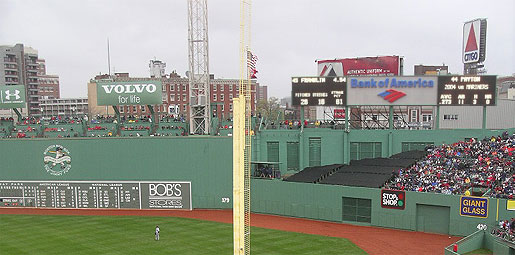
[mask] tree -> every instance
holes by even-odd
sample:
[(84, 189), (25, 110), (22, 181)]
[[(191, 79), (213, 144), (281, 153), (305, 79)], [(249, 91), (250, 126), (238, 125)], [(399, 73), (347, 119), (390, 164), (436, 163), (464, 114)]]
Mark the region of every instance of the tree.
[(257, 104), (257, 116), (261, 116), (262, 118), (268, 122), (276, 122), (276, 120), (278, 120), (281, 115), (281, 110), (280, 106), (279, 99), (274, 97), (272, 97), (267, 100), (259, 100)]

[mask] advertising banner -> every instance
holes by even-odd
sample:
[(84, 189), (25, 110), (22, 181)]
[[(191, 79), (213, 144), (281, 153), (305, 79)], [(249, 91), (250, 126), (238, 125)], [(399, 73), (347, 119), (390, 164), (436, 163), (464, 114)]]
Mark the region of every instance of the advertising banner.
[(337, 120), (341, 120), (345, 119), (345, 109), (334, 109), (334, 119)]
[(390, 76), (401, 75), (400, 67), (401, 65), (401, 58), (398, 56), (380, 56), (378, 57), (372, 57), (352, 58), (328, 60), (318, 60), (318, 75), (321, 76)]
[(97, 105), (147, 105), (162, 104), (162, 85), (161, 81), (135, 81), (133, 82), (101, 82), (97, 83)]
[(437, 78), (429, 76), (362, 76), (358, 77), (347, 77), (347, 105), (432, 105), (436, 105), (437, 99)]
[(507, 210), (515, 210), (515, 200), (507, 200)]
[(191, 197), (191, 182), (141, 182), (141, 201), (142, 209), (185, 209), (192, 210)]
[(23, 85), (13, 85), (9, 86), (0, 86), (0, 109), (22, 108), (26, 107), (26, 97), (25, 86)]
[(406, 200), (405, 191), (395, 190), (381, 190), (381, 206), (382, 208), (395, 209), (399, 209), (404, 210), (405, 208)]
[(488, 198), (478, 197), (474, 197), (462, 196), (460, 199), (460, 215), (463, 216), (486, 218), (488, 217)]

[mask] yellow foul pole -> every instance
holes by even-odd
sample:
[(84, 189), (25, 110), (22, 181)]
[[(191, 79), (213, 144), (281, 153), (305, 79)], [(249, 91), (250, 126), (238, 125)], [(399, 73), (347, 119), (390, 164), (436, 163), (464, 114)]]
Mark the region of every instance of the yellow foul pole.
[(250, 254), (250, 171), (251, 149), (251, 82), (250, 75), (247, 64), (247, 52), (250, 51), (250, 18), (251, 0), (240, 0), (240, 76), (239, 89), (240, 93), (238, 97), (233, 99), (233, 212), (234, 254), (242, 255), (246, 255)]

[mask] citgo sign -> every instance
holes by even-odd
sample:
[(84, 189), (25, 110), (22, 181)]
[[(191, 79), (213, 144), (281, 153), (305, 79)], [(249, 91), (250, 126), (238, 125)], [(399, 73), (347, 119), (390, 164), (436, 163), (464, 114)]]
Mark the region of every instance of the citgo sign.
[(99, 82), (97, 85), (97, 105), (147, 105), (162, 104), (162, 85), (161, 81), (138, 81), (136, 82)]

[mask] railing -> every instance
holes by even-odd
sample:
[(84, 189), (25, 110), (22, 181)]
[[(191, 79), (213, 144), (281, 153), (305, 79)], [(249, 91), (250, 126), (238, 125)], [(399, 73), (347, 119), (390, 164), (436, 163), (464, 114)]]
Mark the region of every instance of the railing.
[[(483, 239), (485, 234), (486, 230), (481, 229), (467, 236), (448, 246), (444, 249), (446, 255), (457, 255), (472, 251), (478, 249), (482, 248)], [(455, 243), (458, 247), (457, 252), (454, 252), (454, 247)]]

